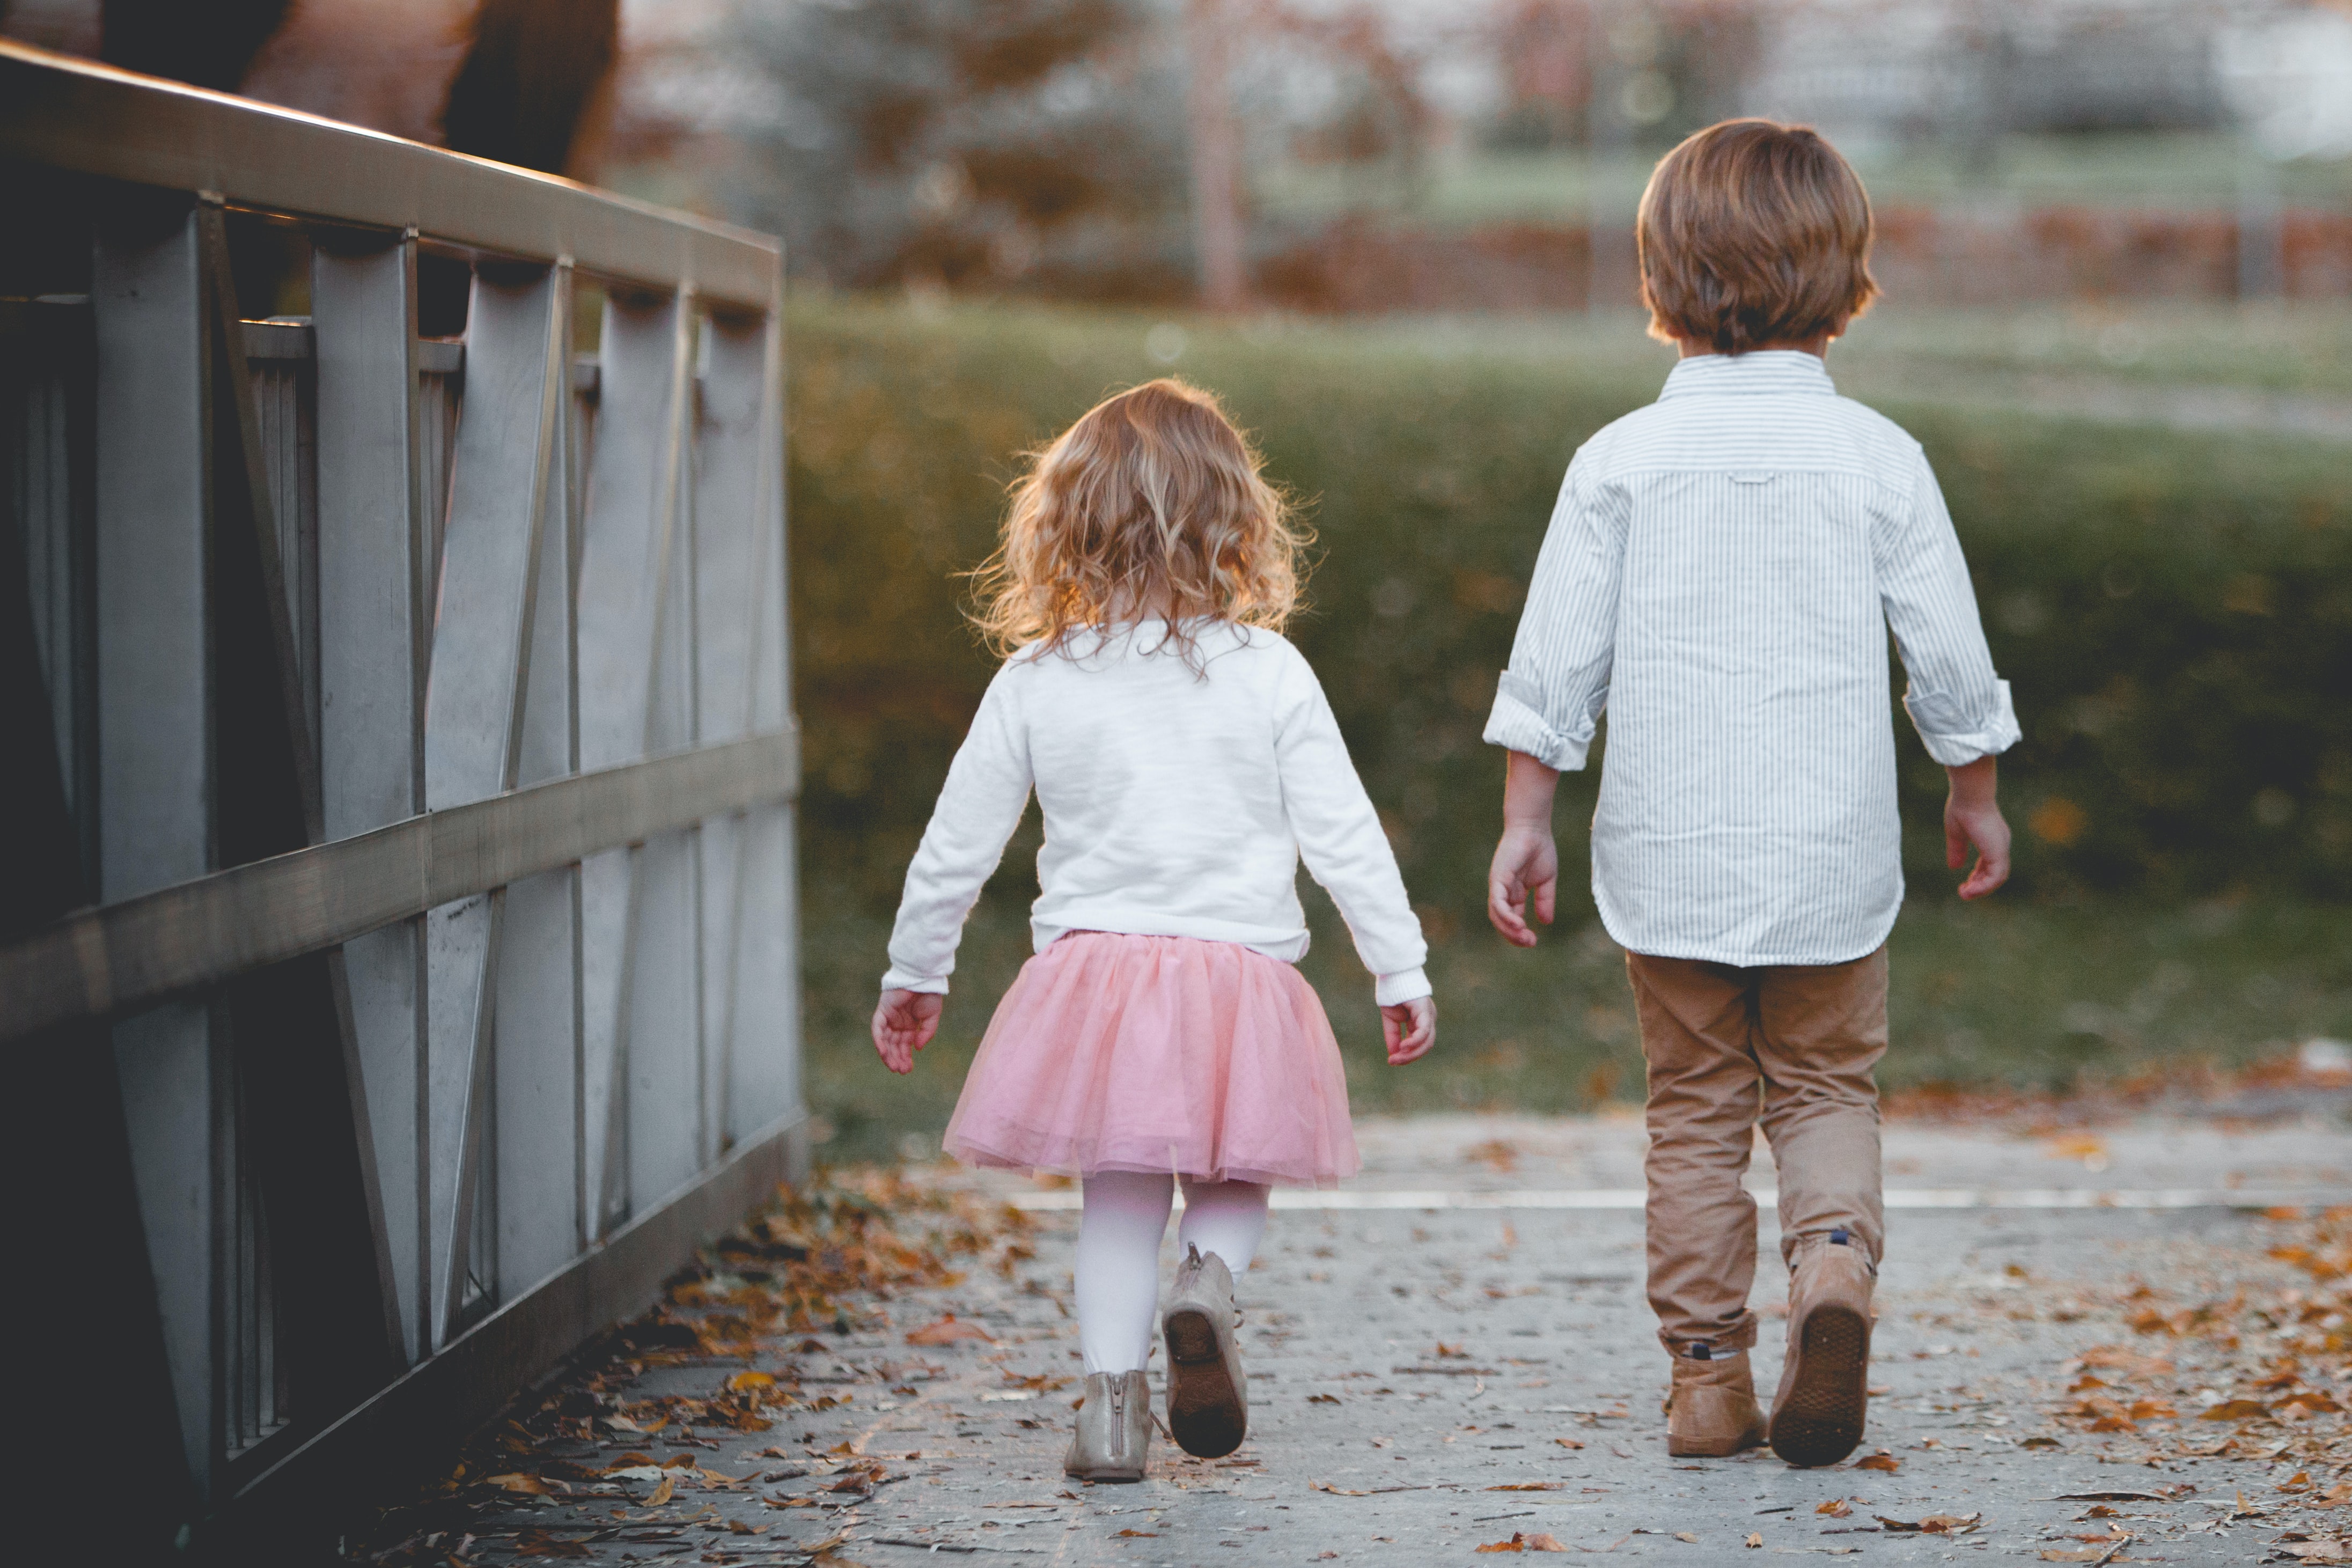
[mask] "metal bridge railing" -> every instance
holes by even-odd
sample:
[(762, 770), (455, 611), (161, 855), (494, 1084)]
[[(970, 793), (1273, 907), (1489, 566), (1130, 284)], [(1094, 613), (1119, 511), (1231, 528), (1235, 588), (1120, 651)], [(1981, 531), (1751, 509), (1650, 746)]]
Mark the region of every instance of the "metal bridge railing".
[[(15, 238), (0, 237), (0, 752), (16, 872), (0, 882), (0, 1039), (18, 1061), (84, 1062), (121, 1100), (105, 1145), (124, 1149), (168, 1387), (160, 1396), (196, 1515), (268, 1504), (297, 1478), (366, 1466), (417, 1434), (474, 1422), (604, 1324), (650, 1301), (662, 1276), (801, 1159), (793, 804), (799, 768), (787, 670), (780, 251), (769, 238), (310, 116), (0, 43), (0, 180)], [(469, 267), (462, 337), (420, 338), (419, 268)], [(250, 320), (237, 292), (251, 255), (295, 258), (274, 286), (308, 298), (299, 314)], [(578, 289), (604, 295), (594, 355), (574, 352)]]

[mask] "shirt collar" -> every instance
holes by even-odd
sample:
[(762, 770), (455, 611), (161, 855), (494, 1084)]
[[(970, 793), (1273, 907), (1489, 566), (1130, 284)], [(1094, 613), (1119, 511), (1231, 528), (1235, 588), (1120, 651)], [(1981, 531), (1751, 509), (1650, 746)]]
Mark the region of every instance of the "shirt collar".
[(1822, 359), (1801, 350), (1755, 350), (1738, 355), (1710, 354), (1678, 360), (1660, 393), (1661, 399), (1690, 394), (1800, 394), (1835, 395), (1835, 388)]

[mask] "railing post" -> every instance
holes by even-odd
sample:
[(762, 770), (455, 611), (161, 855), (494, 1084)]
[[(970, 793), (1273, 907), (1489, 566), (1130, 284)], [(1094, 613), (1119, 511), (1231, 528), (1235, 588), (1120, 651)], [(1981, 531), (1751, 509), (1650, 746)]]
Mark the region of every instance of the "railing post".
[[(415, 344), (417, 244), (413, 235), (357, 248), (316, 247), (311, 274), (316, 376), (320, 622), (332, 631), (319, 640), (323, 822), (328, 839), (344, 839), (424, 810), (423, 731), (425, 655), (425, 523)], [(405, 1358), (413, 1362), (426, 1349), (418, 1312), (421, 1223), (418, 1149), (425, 1058), (423, 917), (362, 936), (343, 946), (360, 1078), (364, 1082), (372, 1208), (382, 1217), (381, 1251), (396, 1298), (386, 1304)]]
[[(93, 249), (92, 306), (96, 336), (97, 573), (100, 886), (108, 901), (205, 874), (214, 863), (208, 450), (212, 382), (201, 249), (193, 201), (132, 198), (103, 213)], [(210, 1004), (193, 1001), (166, 1004), (118, 1024), (113, 1030), (142, 1210), (188, 1467), (200, 1493), (209, 1492), (220, 1437), (215, 1378), (223, 1325), (216, 1267), (220, 1222), (215, 1124), (226, 1113)]]
[[(695, 324), (692, 296), (685, 290), (651, 301), (608, 298), (600, 345), (601, 394), (579, 589), (582, 766), (602, 768), (686, 744), (692, 735), (689, 575), (682, 562), (692, 530), (682, 524), (690, 484)], [(582, 868), (591, 1175), (600, 1236), (630, 1215), (635, 1202), (667, 1192), (691, 1176), (702, 1096), (697, 898), (690, 831), (592, 857)]]
[[(425, 763), (427, 801), (436, 810), (513, 789), (520, 766), (543, 527), (553, 486), (559, 413), (570, 392), (562, 369), (569, 328), (569, 269), (547, 267), (516, 276), (476, 276), (469, 307), (465, 390), (458, 422), (426, 698)], [(504, 890), (436, 910), (428, 919), (429, 991), (428, 1116), (423, 1153), (429, 1181), (427, 1296), (422, 1310), (439, 1345), (465, 1299), (484, 1122), (490, 1106), (491, 1064)]]

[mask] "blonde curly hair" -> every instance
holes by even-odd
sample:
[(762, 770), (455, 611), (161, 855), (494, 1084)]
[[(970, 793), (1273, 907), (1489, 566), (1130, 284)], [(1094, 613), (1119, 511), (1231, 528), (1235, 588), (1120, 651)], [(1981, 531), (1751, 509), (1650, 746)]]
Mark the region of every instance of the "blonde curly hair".
[(1108, 398), (1029, 457), (1028, 469), (1013, 486), (997, 550), (975, 572), (975, 624), (1001, 657), (1035, 642), (1047, 653), (1064, 652), (1074, 632), (1153, 616), (1168, 623), (1170, 643), (1190, 660), (1194, 645), (1185, 622), (1209, 617), (1279, 632), (1299, 605), (1307, 534), (1286, 497), (1262, 476), (1262, 456), (1225, 415), (1213, 393), (1163, 377)]

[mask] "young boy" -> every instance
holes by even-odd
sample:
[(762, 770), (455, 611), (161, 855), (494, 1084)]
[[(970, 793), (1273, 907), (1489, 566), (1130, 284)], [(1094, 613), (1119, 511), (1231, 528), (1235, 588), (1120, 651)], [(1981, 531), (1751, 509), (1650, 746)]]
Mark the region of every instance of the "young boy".
[(1550, 819), (1558, 770), (1581, 768), (1605, 706), (1611, 731), (1592, 838), (1594, 895), (1607, 930), (1625, 949), (1648, 1067), (1648, 1294), (1673, 1364), (1668, 1454), (1721, 1457), (1768, 1440), (1749, 1374), (1756, 1208), (1741, 1186), (1759, 1113), (1777, 1166), (1781, 1250), (1791, 1271), (1787, 1358), (1768, 1429), (1774, 1451), (1800, 1466), (1835, 1463), (1860, 1442), (1864, 1418), (1872, 1288), (1883, 1239), (1875, 1063), (1886, 1047), (1886, 940), (1903, 894), (1886, 637), (1890, 623), (1910, 681), (1905, 704), (1928, 751), (1951, 777), (1945, 822), (1950, 866), (1979, 852), (1960, 896), (1987, 895), (2007, 878), (2011, 835), (1995, 802), (1995, 756), (2019, 738), (2007, 685), (1995, 677), (1954, 528), (1918, 444), (1885, 418), (1835, 394), (1822, 355), (1877, 292), (1865, 266), (1873, 223), (1863, 185), (1843, 157), (1811, 130), (1746, 119), (1697, 132), (1661, 161), (1643, 197), (1636, 232), (1652, 332), (1681, 349), (1660, 399), (1596, 434), (1570, 465), (1485, 738), (1509, 750), (1503, 835), (1490, 871), (1489, 918), (1517, 946), (1536, 944), (1522, 905), (1552, 919), (1559, 867)]

